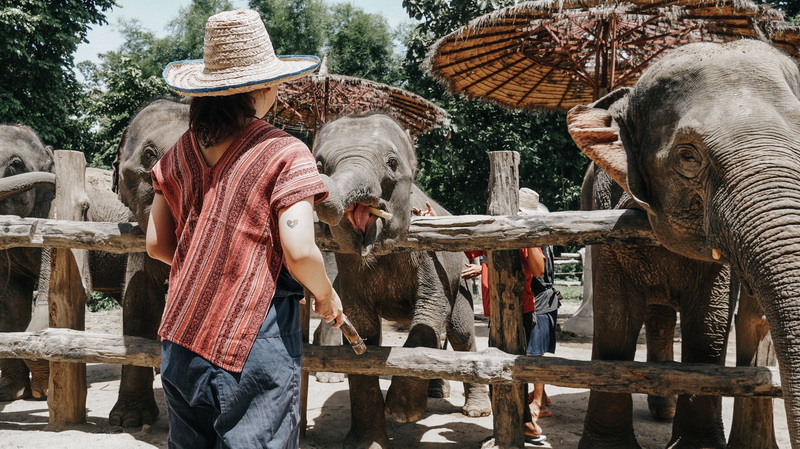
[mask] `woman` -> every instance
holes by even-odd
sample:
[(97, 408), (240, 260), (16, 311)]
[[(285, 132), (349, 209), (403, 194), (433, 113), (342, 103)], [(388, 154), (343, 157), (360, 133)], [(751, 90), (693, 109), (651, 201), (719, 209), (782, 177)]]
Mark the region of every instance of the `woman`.
[(169, 293), (159, 333), (162, 340), (162, 381), (169, 413), (169, 444), (170, 448), (227, 447), (297, 448), (299, 444), (299, 392), (302, 345), (298, 310), (303, 291), (297, 280), (315, 296), (314, 310), (337, 328), (343, 322), (342, 304), (327, 278), (321, 254), (314, 241), (312, 205), (328, 196), (311, 153), (302, 142), (260, 119), (274, 105), (277, 85), (315, 70), (320, 60), (314, 56), (276, 57), (262, 20), (254, 10), (239, 10), (222, 12), (207, 19), (203, 60), (171, 62), (164, 70), (165, 82), (177, 93), (191, 97), (189, 129), (160, 160), (151, 172), (155, 193), (146, 235), (148, 255), (171, 265)]

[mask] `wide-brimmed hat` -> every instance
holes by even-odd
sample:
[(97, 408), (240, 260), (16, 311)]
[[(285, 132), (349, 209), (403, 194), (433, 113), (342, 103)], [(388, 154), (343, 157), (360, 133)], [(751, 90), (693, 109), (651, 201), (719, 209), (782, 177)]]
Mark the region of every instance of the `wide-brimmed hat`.
[(539, 194), (534, 190), (527, 188), (519, 188), (519, 210), (524, 214), (528, 215), (540, 213), (546, 213), (550, 211), (545, 205), (539, 202)]
[(204, 43), (204, 59), (177, 61), (169, 63), (163, 71), (163, 76), (168, 86), (179, 94), (186, 96), (221, 96), (252, 91), (271, 86), (300, 77), (314, 70), (319, 64), (319, 57), (310, 55), (276, 56), (269, 36), (259, 14), (252, 10), (234, 10), (219, 13), (210, 17), (206, 23)]

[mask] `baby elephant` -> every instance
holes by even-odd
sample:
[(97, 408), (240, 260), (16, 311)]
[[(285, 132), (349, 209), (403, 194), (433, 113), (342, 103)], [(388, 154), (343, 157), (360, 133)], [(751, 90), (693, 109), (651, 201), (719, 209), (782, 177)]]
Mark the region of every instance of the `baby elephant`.
[[(340, 291), (345, 311), (368, 345), (381, 345), (381, 318), (409, 327), (409, 334), (404, 346), (438, 348), (445, 337), (456, 351), (476, 351), (472, 298), (459, 272), (466, 262), (465, 254), (427, 251), (395, 253), (378, 255), (374, 253), (375, 246), (390, 243), (408, 231), (412, 208), (425, 209), (426, 200), (432, 204), (438, 215), (449, 215), (442, 207), (436, 204), (414, 184), (417, 165), (415, 150), (408, 134), (390, 117), (380, 114), (339, 118), (321, 129), (315, 141), (314, 151), (320, 171), (331, 193), (327, 200), (317, 206), (318, 217), (331, 227), (331, 233), (341, 252), (336, 253)], [(376, 376), (349, 375), (352, 424), (344, 444), (348, 448), (389, 448), (389, 441), (382, 408), (397, 422), (419, 421), (426, 409), (428, 380), (395, 376), (384, 400)], [(469, 416), (487, 416), (491, 411), (486, 387), (479, 384), (465, 384), (466, 401), (462, 412)]]

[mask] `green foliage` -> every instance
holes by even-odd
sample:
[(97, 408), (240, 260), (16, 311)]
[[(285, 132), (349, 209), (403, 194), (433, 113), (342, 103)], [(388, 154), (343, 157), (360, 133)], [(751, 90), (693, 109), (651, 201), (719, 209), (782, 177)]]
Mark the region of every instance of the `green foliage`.
[(323, 0), (250, 0), (250, 7), (259, 12), (269, 33), (275, 51), (278, 55), (307, 54), (320, 55), (324, 46), (326, 33), (329, 23), (328, 8)]
[(564, 286), (560, 285), (556, 286), (557, 290), (561, 292), (564, 302), (581, 302), (582, 300), (583, 286)]
[(425, 190), (454, 214), (485, 213), (486, 203), (485, 193), (489, 172), (488, 151), (518, 151), (520, 155), (520, 187), (529, 187), (539, 192), (542, 201), (552, 210), (573, 210), (578, 208), (583, 173), (588, 162), (572, 141), (567, 132), (563, 113), (539, 111), (534, 112), (512, 111), (480, 101), (471, 101), (445, 93), (443, 87), (422, 71), (421, 66), (431, 45), (437, 40), (477, 17), (499, 8), (513, 4), (513, 0), (500, 1), (436, 0), (404, 0), (403, 5), (412, 17), (422, 21), (409, 36), (406, 63), (408, 82), (407, 87), (424, 97), (436, 101), (452, 115), (453, 129), (435, 131), (419, 139), (420, 170), (418, 181)]
[(177, 60), (202, 58), (205, 23), (209, 16), (232, 7), (229, 0), (195, 0), (190, 6), (181, 9), (177, 18), (171, 21), (168, 28), (171, 32), (166, 38), (158, 38), (150, 31), (143, 29), (141, 22), (135, 20), (119, 23), (124, 41), (120, 49), (100, 55), (100, 64), (85, 62), (79, 64), (79, 68), (86, 81), (83, 99), (84, 122), (91, 126), (91, 132), (86, 133), (84, 148), (90, 165), (109, 168), (116, 155), (116, 149), (124, 129), (141, 107), (156, 98), (175, 96), (163, 81), (161, 74), (167, 63)]
[(105, 12), (114, 5), (114, 0), (1, 0), (0, 5), (0, 59), (0, 122), (25, 124), (37, 131), (44, 142), (58, 148), (79, 149), (81, 135), (87, 130), (76, 117), (80, 88), (72, 71), (73, 63), (73, 54), (80, 43), (85, 42), (89, 24), (105, 24)]
[(99, 80), (95, 86), (87, 89), (84, 99), (83, 106), (86, 116), (85, 120), (92, 124), (93, 131), (87, 135), (87, 161), (91, 166), (109, 168), (116, 156), (117, 147), (124, 129), (141, 106), (154, 98), (170, 95), (170, 91), (160, 77), (153, 76), (145, 77), (141, 69), (128, 58), (120, 55), (114, 55), (113, 62), (108, 57), (102, 74), (97, 72), (84, 72), (95, 80)]
[(108, 295), (97, 291), (92, 291), (87, 302), (87, 307), (90, 312), (94, 312), (119, 309), (121, 306), (115, 299)]
[(328, 33), (329, 38), (326, 47), (326, 51), (329, 55), (329, 72), (354, 76), (390, 84), (400, 82), (400, 60), (394, 56), (393, 45), (393, 36), (386, 20), (382, 15), (368, 14), (348, 3), (340, 3), (332, 7), (331, 22)]

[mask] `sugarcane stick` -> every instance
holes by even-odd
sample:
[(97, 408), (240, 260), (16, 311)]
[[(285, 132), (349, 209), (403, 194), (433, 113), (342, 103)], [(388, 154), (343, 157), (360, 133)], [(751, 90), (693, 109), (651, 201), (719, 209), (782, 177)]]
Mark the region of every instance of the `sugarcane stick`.
[(349, 320), (345, 315), (342, 315), (343, 321), (342, 326), (341, 324), (340, 329), (350, 343), (355, 353), (359, 355), (365, 353), (367, 349), (365, 344), (363, 340), (360, 336), (357, 331)]

